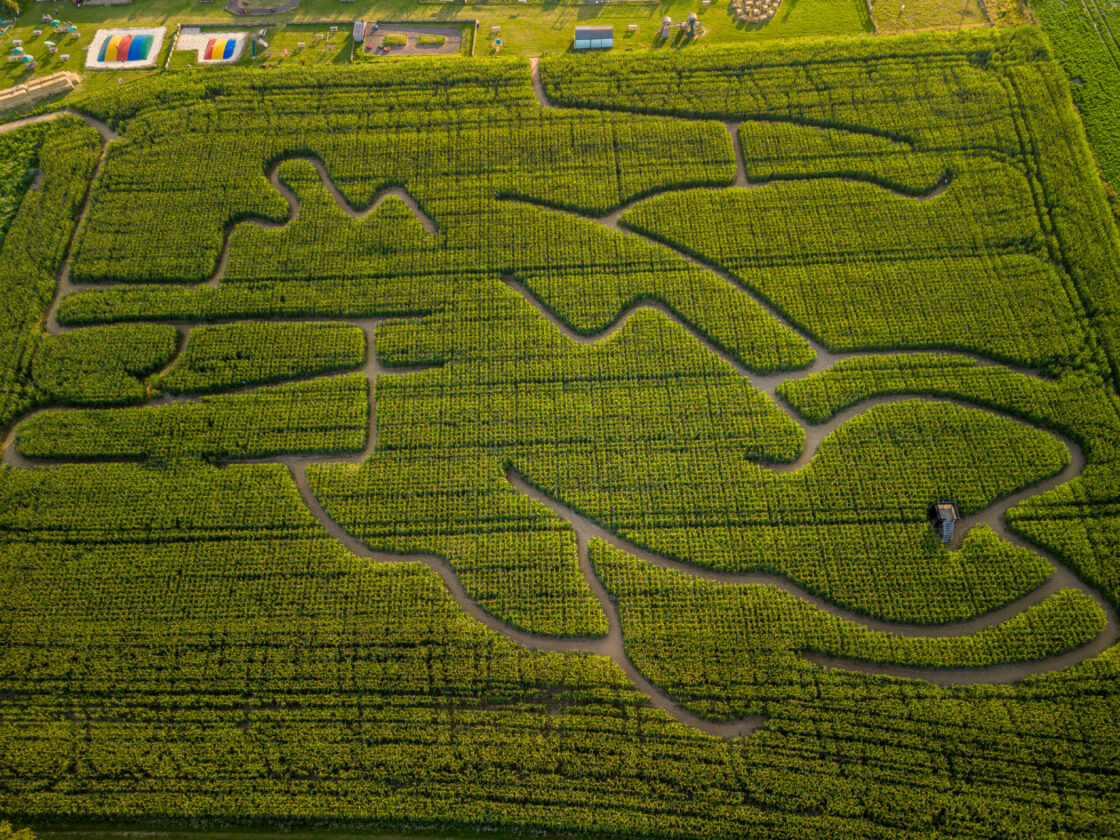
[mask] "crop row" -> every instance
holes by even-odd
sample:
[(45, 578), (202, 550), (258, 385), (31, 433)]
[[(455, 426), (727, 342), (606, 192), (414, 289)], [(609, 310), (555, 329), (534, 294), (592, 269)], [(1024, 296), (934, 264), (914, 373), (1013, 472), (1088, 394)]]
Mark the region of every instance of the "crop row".
[(31, 374), (38, 402), (77, 405), (111, 405), (143, 402), (149, 392), (144, 380), (172, 359), (177, 346), (178, 334), (174, 327), (164, 325), (139, 324), (135, 325), (109, 325), (42, 337), (32, 364)]
[[(177, 109), (149, 103), (126, 141), (114, 147), (95, 192), (74, 262), (75, 278), (93, 281), (202, 280), (212, 272), (226, 225), (251, 214), (280, 221), (287, 209), (264, 175), (266, 164), (294, 151), (320, 156), (352, 206), (364, 207), (379, 187), (402, 184), (426, 201), (437, 197), (519, 195), (601, 214), (632, 198), (667, 185), (731, 183), (734, 151), (724, 129), (718, 125), (599, 114), (542, 111), (530, 100), (528, 73), (522, 74), (519, 89), (504, 84), (515, 68), (502, 63), (476, 71), (480, 78), (455, 89), (434, 80), (419, 83), (401, 66), (348, 72), (363, 77), (369, 86), (361, 90), (335, 83), (338, 70), (304, 71), (296, 78), (280, 72), (276, 90), (262, 94), (257, 76), (230, 72), (201, 86), (167, 83), (185, 97)], [(115, 93), (85, 103), (91, 110), (108, 115), (120, 106)], [(129, 249), (129, 244), (153, 234), (168, 246), (151, 253)], [(194, 177), (184, 180), (177, 164), (198, 166)], [(411, 104), (393, 94), (407, 87)], [(221, 168), (206, 164), (221, 158)]]
[[(525, 303), (510, 297), (500, 319), (459, 323), (453, 357), (471, 355), (469, 364), (455, 364), (416, 377), (397, 377), (380, 382), (379, 446), (388, 451), (435, 452), (462, 449), (509, 452), (542, 446), (554, 452), (677, 449), (683, 445), (703, 452), (726, 448), (744, 458), (791, 462), (803, 448), (804, 434), (766, 397), (693, 337), (658, 313), (639, 311), (608, 341), (584, 347), (563, 338)], [(396, 333), (386, 332), (386, 344), (391, 350)]]
[(927, 152), (950, 150), (1002, 154), (1020, 153), (1012, 125), (1014, 104), (1009, 102), (999, 74), (1008, 66), (1048, 61), (1047, 48), (1037, 32), (1025, 29), (1008, 33), (981, 31), (891, 39), (854, 48), (844, 40), (816, 40), (811, 43), (708, 49), (701, 55), (611, 55), (591, 64), (575, 56), (549, 56), (541, 61), (541, 75), (548, 95), (559, 104), (644, 113), (710, 117), (727, 120), (773, 120), (872, 134), (907, 143)]
[(1072, 649), (1095, 638), (1107, 623), (1102, 609), (1088, 596), (1076, 590), (1062, 590), (1010, 619), (967, 636), (924, 638), (873, 631), (830, 615), (772, 587), (717, 584), (653, 566), (596, 540), (590, 548), (593, 566), (618, 606), (628, 655), (653, 682), (688, 705), (705, 709), (712, 700), (726, 706), (728, 717), (740, 717), (758, 709), (752, 702), (768, 671), (793, 667), (801, 650), (873, 662), (936, 668), (969, 668), (1042, 658)]
[(1095, 363), (1103, 356), (1103, 369), (1111, 372), (1114, 390), (1120, 390), (1120, 288), (1114, 281), (1116, 267), (1120, 262), (1120, 232), (1099, 178), (1097, 164), (1089, 147), (1080, 118), (1068, 94), (1069, 89), (1060, 69), (1053, 62), (1009, 67), (1009, 87), (1013, 93), (1020, 136), (1039, 139), (1022, 143), (1024, 164), (1037, 186), (1048, 212), (1040, 218), (1047, 230), (1048, 245), (1053, 261), (1065, 268), (1069, 296), (1087, 313), (1101, 348), (1093, 354)]
[[(958, 172), (945, 194), (924, 202), (892, 195), (873, 185), (838, 181), (781, 182), (756, 190), (720, 192), (700, 191), (654, 198), (629, 210), (623, 217), (628, 225), (725, 268), (831, 347), (841, 350), (915, 346), (952, 346), (1028, 365), (1046, 364), (1073, 356), (1084, 343), (1085, 327), (1046, 252), (1038, 253), (1042, 238), (1026, 182), (1012, 170), (986, 166)], [(801, 208), (797, 214), (787, 213), (790, 206)]]
[[(620, 235), (569, 215), (508, 203), (468, 198), (440, 204), (447, 227), (439, 236), (428, 235), (402, 202), (391, 197), (365, 220), (351, 220), (329, 196), (311, 165), (288, 161), (279, 171), (300, 200), (300, 218), (279, 232), (247, 224), (236, 229), (231, 238), (229, 261), (220, 287), (177, 288), (142, 285), (85, 291), (62, 302), (59, 319), (70, 324), (121, 318), (205, 318), (305, 314), (390, 315), (465, 306), (464, 297), (495, 295), (497, 275), (513, 274), (555, 314), (579, 332), (594, 333), (609, 327), (630, 305), (645, 300), (658, 301), (744, 365), (762, 371), (802, 366), (813, 358), (809, 346), (733, 284), (654, 245)], [(488, 274), (489, 286), (463, 290), (464, 275)]]
[(198, 393), (248, 385), (253, 385), (332, 372), (362, 365), (366, 352), (364, 333), (360, 328), (336, 323), (295, 323), (242, 322), (226, 325), (197, 327), (190, 332), (185, 348), (166, 375), (160, 378), (162, 386), (173, 393)]
[(1120, 600), (1120, 582), (1109, 560), (1115, 546), (1116, 522), (1107, 511), (1115, 498), (1118, 476), (1117, 442), (1120, 438), (1120, 414), (1096, 372), (1068, 372), (1058, 379), (1042, 379), (998, 367), (981, 365), (972, 359), (942, 355), (912, 354), (900, 356), (869, 356), (844, 360), (823, 372), (779, 385), (779, 394), (812, 422), (821, 422), (846, 407), (866, 399), (889, 394), (921, 394), (965, 400), (1063, 431), (1080, 445), (1088, 463), (1080, 479), (1035, 499), (1030, 499), (1008, 511), (1008, 522), (1014, 530), (1036, 543), (1051, 549), (1115, 600)]
[[(659, 314), (639, 313), (608, 341), (584, 349), (562, 338), (512, 294), (508, 313), (489, 303), (488, 318), (430, 319), (388, 324), (378, 330), (379, 357), (402, 363), (433, 357), (455, 360), (437, 370), (383, 379), (378, 383), (378, 448), (368, 468), (378, 473), (403, 460), (447, 468), (461, 458), (511, 459), (537, 486), (611, 528), (678, 559), (727, 570), (768, 569), (785, 574), (838, 603), (900, 620), (941, 621), (977, 614), (1029, 591), (1048, 576), (1048, 565), (1028, 552), (1001, 550), (950, 552), (931, 544), (925, 513), (932, 500), (948, 496), (969, 512), (1060, 469), (1068, 457), (1063, 446), (1048, 435), (1003, 418), (950, 405), (913, 402), (880, 407), (846, 424), (826, 440), (810, 466), (784, 476), (752, 464), (747, 458), (793, 459), (803, 447), (803, 434), (767, 400)], [(334, 519), (358, 533), (388, 535), (454, 504), (458, 498), (408, 494), (394, 481), (383, 488), (349, 468), (322, 467), (312, 485)], [(410, 502), (394, 518), (395, 497)]]
[[(925, 35), (862, 46), (855, 62), (851, 46), (840, 41), (770, 48), (708, 50), (701, 56), (610, 56), (592, 66), (573, 57), (548, 57), (540, 66), (548, 94), (562, 104), (649, 113), (716, 116), (726, 119), (786, 122), (882, 136), (947, 161), (955, 185), (960, 161), (970, 156), (1020, 171), (1030, 183), (1030, 195), (1023, 193), (1018, 206), (1036, 207), (1042, 235), (1029, 249), (1044, 245), (1077, 314), (1088, 319), (1102, 343), (1093, 361), (1108, 365), (1115, 386), (1120, 381), (1120, 294), (1113, 280), (1120, 255), (1120, 239), (1065, 80), (1038, 30), (1021, 29), (1006, 33), (977, 31), (964, 35)], [(1100, 120), (1109, 120), (1116, 108), (1092, 107), (1104, 101), (1094, 94), (1088, 117), (1099, 145), (1107, 151)], [(1075, 76), (1093, 80), (1112, 72), (1107, 59), (1080, 61)], [(879, 163), (873, 157), (845, 174), (876, 180)], [(1087, 19), (1072, 9), (1062, 17), (1086, 36)], [(1040, 289), (1035, 285), (1014, 297), (1021, 304)], [(971, 297), (967, 288), (952, 298), (954, 307)], [(1097, 23), (1113, 13), (1095, 7), (1092, 16)], [(676, 215), (692, 222), (701, 208)], [(1110, 38), (1103, 29), (1098, 43), (1108, 47)], [(917, 248), (927, 247), (918, 234), (912, 241)], [(999, 318), (987, 318), (987, 323), (998, 326)], [(913, 233), (903, 224), (897, 233)]]
[(426, 553), (439, 555), (448, 561), (470, 597), (488, 612), (530, 632), (564, 636), (599, 636), (606, 632), (606, 619), (578, 569), (574, 535), (535, 503), (514, 492), (502, 478), (497, 463), (477, 456), (402, 457), (397, 453), (378, 453), (357, 468), (325, 464), (309, 466), (307, 480), (332, 517), (373, 549), (403, 554)]
[(17, 429), (16, 446), (24, 456), (46, 459), (82, 460), (206, 456), (221, 458), (246, 458), (298, 452), (360, 451), (366, 441), (368, 418), (368, 379), (360, 373), (255, 389), (243, 394), (204, 396), (198, 401), (178, 401), (165, 405), (117, 409), (47, 410), (28, 419)]
[(40, 321), (55, 292), (56, 274), (62, 262), (75, 224), (74, 220), (99, 154), (99, 145), (97, 133), (71, 118), (63, 118), (51, 124), (39, 150), (39, 165), (44, 173), (41, 188), (27, 193), (0, 246), (0, 335), (4, 339), (0, 346), (0, 428), (5, 428), (33, 403), (29, 381), (32, 359), (43, 331)]
[(1120, 185), (1120, 62), (1120, 13), (1114, 5), (1086, 0), (1070, 3), (1061, 3), (1054, 0), (1035, 0), (1031, 7), (1054, 47), (1055, 55), (1073, 82), (1071, 92), (1106, 178), (1116, 187)]
[[(760, 471), (746, 457), (791, 461), (802, 447), (802, 432), (708, 350), (660, 315), (639, 313), (608, 341), (585, 349), (566, 340), (515, 292), (486, 281), (433, 288), (431, 304), (443, 296), (447, 314), (386, 325), (379, 330), (379, 356), (387, 364), (404, 365), (455, 359), (441, 370), (385, 379), (378, 385), (379, 470), (406, 459), (448, 467), (462, 458), (514, 458), (542, 487), (602, 521), (680, 559), (728, 569), (766, 568), (789, 575), (825, 597), (872, 614), (934, 622), (980, 613), (1028, 591), (1047, 574), (1037, 559), (1019, 557), (1002, 567), (980, 555), (954, 556), (928, 543), (925, 511), (932, 500), (947, 495), (970, 510), (1056, 470), (1064, 461), (1063, 449), (1048, 437), (995, 418), (946, 407), (885, 410), (856, 435), (843, 429), (810, 469), (779, 478)], [(395, 490), (358, 492), (353, 509), (339, 509), (338, 497), (351, 495), (343, 483), (319, 494), (337, 520), (360, 536), (409, 533), (409, 522), (442, 521), (456, 497), (424, 497), (396, 517), (371, 526), (369, 510), (384, 518)], [(503, 617), (536, 629), (530, 616), (554, 613), (542, 589), (507, 585), (464, 583)], [(493, 562), (517, 568), (516, 553), (504, 548)], [(431, 540), (412, 542), (410, 550), (447, 551)], [(468, 529), (469, 514), (455, 514), (456, 532)], [(581, 585), (571, 568), (572, 582), (555, 586), (562, 593)], [(339, 480), (353, 480), (354, 468), (339, 467)], [(559, 627), (551, 618), (538, 626)]]
[[(726, 745), (652, 710), (609, 660), (591, 656), (529, 653), (464, 618), (434, 575), (413, 565), (370, 566), (320, 536), (281, 467), (180, 465), (173, 471), (129, 465), (72, 466), (48, 471), (18, 471), (3, 485), (0, 525), (8, 536), (0, 567), (13, 585), (5, 614), (0, 736), (4, 747), (0, 807), (15, 819), (142, 818), (157, 813), (185, 818), (232, 812), (253, 819), (328, 810), (362, 823), (521, 826), (664, 836), (835, 836), (836, 831), (892, 837), (924, 832), (1014, 836), (1015, 826), (1028, 822), (1035, 837), (1054, 837), (1074, 825), (1104, 830), (1116, 812), (1100, 789), (1114, 755), (1107, 661), (1075, 681), (1045, 680), (1016, 688), (944, 690), (919, 682), (880, 680), (775, 659), (769, 673), (762, 652), (746, 662), (765, 677), (753, 690), (751, 705), (772, 715), (762, 734)], [(58, 542), (59, 523), (84, 542)], [(906, 801), (905, 830), (891, 807)], [(668, 627), (691, 618), (679, 610)], [(111, 515), (129, 520), (107, 529)]]
[(4, 236), (23, 198), (24, 194), (33, 181), (40, 147), (49, 128), (43, 124), (33, 124), (0, 136), (0, 247), (2, 247)]
[[(71, 458), (148, 457), (144, 465), (102, 463), (4, 471), (0, 489), (0, 756), (0, 812), (30, 819), (302, 819), (319, 812), (356, 822), (640, 836), (723, 837), (1107, 836), (1115, 823), (1116, 657), (1012, 686), (952, 689), (811, 666), (797, 650), (914, 664), (969, 665), (1033, 657), (1079, 644), (1101, 627), (1096, 605), (1068, 592), (971, 639), (921, 641), (872, 635), (761, 589), (711, 586), (665, 572), (601, 570), (622, 595), (627, 647), (661, 686), (687, 686), (693, 710), (718, 718), (759, 711), (770, 719), (749, 741), (722, 743), (651, 708), (607, 658), (527, 652), (469, 618), (428, 569), (356, 558), (322, 530), (281, 465), (208, 466), (203, 461), (291, 451), (361, 449), (369, 419), (366, 377), (358, 373), (144, 408), (41, 413), (17, 430), (20, 449)], [(736, 289), (660, 246), (571, 215), (505, 200), (506, 195), (595, 214), (663, 186), (730, 183), (731, 144), (723, 125), (538, 108), (524, 61), (270, 72), (178, 74), (78, 96), (124, 130), (111, 150), (74, 268), (85, 279), (129, 284), (74, 296), (59, 310), (89, 321), (258, 318), (271, 315), (378, 316), (377, 360), (401, 373), (377, 380), (378, 447), (363, 464), (314, 463), (307, 479), (329, 516), (377, 552), (441, 554), (484, 611), (542, 635), (601, 635), (606, 619), (579, 572), (572, 530), (502, 479), (508, 463), (544, 492), (660, 554), (724, 570), (770, 569), (865, 615), (932, 624), (976, 615), (1035, 589), (1052, 571), (1039, 555), (974, 527), (958, 551), (945, 550), (924, 520), (930, 501), (949, 496), (968, 513), (1062, 469), (1070, 455), (1054, 437), (1004, 416), (925, 399), (874, 407), (829, 434), (808, 466), (788, 473), (754, 461), (789, 461), (802, 450), (802, 430), (698, 340), (660, 314), (642, 312), (594, 347), (569, 340), (500, 275), (509, 273), (577, 332), (601, 331), (633, 300), (655, 299), (746, 366), (772, 371), (805, 364), (808, 346)], [(946, 360), (946, 376), (884, 372), (868, 383), (843, 365), (783, 394), (816, 418), (896, 377), (1070, 433), (1093, 459), (1082, 478), (1012, 511), (1008, 521), (1114, 595), (1116, 472), (1107, 380), (1098, 366), (1099, 312), (1083, 300), (1068, 244), (1082, 226), (1093, 271), (1113, 267), (1088, 191), (1061, 100), (1036, 33), (982, 33), (672, 54), (655, 61), (542, 62), (546, 84), (565, 66), (589, 104), (628, 107), (619, 74), (643, 79), (645, 106), (800, 122), (781, 165), (812, 184), (774, 183), (751, 199), (661, 195), (630, 211), (665, 210), (654, 231), (682, 230), (679, 248), (741, 258), (761, 292), (775, 299), (786, 282), (835, 346), (956, 346), (1053, 367), (1047, 380)], [(364, 207), (379, 186), (402, 183), (439, 229), (431, 235), (396, 198), (362, 220), (341, 212), (306, 162), (286, 162), (278, 172), (300, 197), (300, 218), (279, 231), (244, 224), (232, 232), (228, 275), (218, 287), (184, 285), (212, 272), (224, 226), (248, 212), (283, 220), (289, 209), (263, 174), (270, 162), (290, 153), (318, 155), (353, 207)], [(263, 360), (268, 339), (246, 327), (196, 330), (198, 358), (213, 382), (304, 374)], [(932, 160), (952, 162), (954, 182), (930, 202), (815, 177), (848, 162), (865, 180), (912, 187)], [(105, 369), (142, 370), (136, 355), (106, 353)]]
[(748, 120), (740, 123), (738, 130), (748, 181), (762, 181), (828, 177), (867, 180), (913, 196), (928, 193), (945, 176), (951, 173), (950, 157), (917, 151), (909, 144), (874, 134), (779, 121)]
[(907, 394), (961, 399), (1020, 417), (1034, 424), (1053, 427), (1075, 439), (1084, 448), (1091, 463), (1114, 462), (1120, 454), (1113, 442), (1120, 439), (1120, 414), (1103, 389), (1099, 374), (1072, 371), (1053, 379), (1034, 376), (999, 366), (982, 364), (973, 358), (942, 353), (916, 353), (856, 356), (843, 360), (823, 371), (781, 383), (776, 391), (811, 423), (822, 423), (846, 408), (879, 396)]
[[(1005, 418), (950, 404), (914, 400), (873, 407), (828, 435), (807, 467), (783, 474), (754, 465), (735, 452), (703, 445), (631, 453), (620, 447), (611, 465), (613, 478), (599, 478), (601, 467), (580, 478), (580, 468), (590, 466), (581, 447), (556, 458), (542, 453), (531, 470), (551, 492), (579, 502), (579, 508), (593, 511), (597, 520), (628, 528), (640, 528), (644, 520), (664, 522), (691, 513), (693, 523), (838, 523), (923, 521), (928, 503), (949, 493), (965, 514), (980, 509), (1010, 492), (1060, 470), (1069, 460), (1065, 447), (1049, 435)], [(703, 424), (695, 423), (693, 430), (704, 431)]]

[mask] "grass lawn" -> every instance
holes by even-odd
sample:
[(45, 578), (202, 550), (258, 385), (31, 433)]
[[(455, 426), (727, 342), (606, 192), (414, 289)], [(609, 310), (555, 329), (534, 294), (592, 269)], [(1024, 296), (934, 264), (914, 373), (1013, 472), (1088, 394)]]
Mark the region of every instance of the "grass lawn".
[[(168, 44), (178, 23), (224, 24), (236, 29), (254, 23), (268, 27), (273, 56), (268, 60), (310, 63), (349, 61), (349, 45), (343, 45), (353, 19), (447, 22), (479, 21), (479, 38), (475, 51), (476, 57), (495, 53), (489, 37), (492, 26), (501, 26), (502, 54), (537, 55), (569, 49), (576, 24), (614, 24), (617, 50), (657, 48), (656, 36), (662, 16), (668, 15), (678, 22), (694, 11), (700, 15), (708, 32), (689, 47), (773, 38), (867, 33), (873, 30), (864, 0), (785, 0), (775, 18), (763, 25), (751, 26), (736, 21), (726, 0), (703, 6), (701, 0), (667, 0), (661, 3), (630, 2), (583, 5), (568, 3), (499, 3), (468, 5), (461, 3), (419, 3), (414, 0), (359, 0), (350, 4), (332, 0), (304, 0), (295, 11), (282, 15), (246, 18), (227, 13), (221, 0), (202, 5), (196, 0), (136, 0), (131, 5), (76, 8), (66, 3), (33, 3), (0, 42), (0, 52), (9, 53), (12, 39), (23, 39), (26, 50), (40, 60), (38, 70), (29, 71), (14, 63), (0, 63), (0, 87), (20, 83), (31, 76), (69, 70), (84, 73), (88, 86), (132, 81), (152, 71), (91, 71), (84, 69), (85, 51), (99, 27), (168, 25)], [(49, 26), (37, 40), (30, 33), (40, 26), (40, 15), (57, 9), (60, 19), (72, 21), (79, 29), (80, 39), (55, 39), (60, 45), (56, 56), (48, 56), (42, 42), (48, 39)], [(313, 45), (314, 31), (288, 28), (301, 22), (336, 21), (346, 25), (326, 47)], [(188, 52), (170, 62), (174, 70), (195, 63)], [(305, 40), (309, 45), (296, 53), (295, 43)], [(638, 24), (638, 32), (629, 34), (628, 24)], [(58, 56), (67, 52), (71, 58), (64, 64)], [(290, 55), (284, 60), (279, 53), (287, 47)]]
[(987, 19), (977, 0), (873, 0), (872, 5), (879, 32), (895, 32), (919, 29), (967, 27), (987, 24)]
[[(354, 44), (351, 35), (351, 28), (348, 23), (340, 24), (338, 32), (332, 33), (327, 26), (309, 26), (292, 22), (271, 28), (265, 37), (270, 46), (271, 56), (258, 55), (256, 63), (317, 64), (330, 63), (343, 64), (350, 63)], [(253, 63), (248, 46), (241, 63)]]

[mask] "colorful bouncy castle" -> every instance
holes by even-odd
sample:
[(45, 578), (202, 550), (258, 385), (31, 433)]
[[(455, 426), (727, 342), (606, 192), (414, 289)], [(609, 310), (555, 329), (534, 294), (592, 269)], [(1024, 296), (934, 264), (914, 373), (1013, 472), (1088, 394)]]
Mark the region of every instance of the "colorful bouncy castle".
[(225, 37), (223, 38), (213, 38), (208, 40), (203, 52), (202, 59), (206, 61), (215, 61), (228, 60), (232, 58), (235, 52), (237, 45), (237, 40), (234, 38)]
[(151, 28), (98, 29), (86, 51), (85, 66), (90, 68), (127, 70), (154, 66), (161, 50), (166, 33), (166, 27), (155, 27)]
[(150, 34), (126, 34), (122, 35), (114, 35), (103, 42), (97, 61), (106, 62), (128, 62), (143, 61), (147, 59), (152, 48), (154, 37)]

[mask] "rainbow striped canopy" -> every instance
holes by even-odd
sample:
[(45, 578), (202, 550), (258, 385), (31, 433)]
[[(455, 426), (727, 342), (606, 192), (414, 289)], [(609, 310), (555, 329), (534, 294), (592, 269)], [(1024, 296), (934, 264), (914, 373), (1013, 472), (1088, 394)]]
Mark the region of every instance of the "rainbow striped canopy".
[(141, 61), (147, 58), (153, 43), (154, 37), (149, 34), (136, 35), (132, 34), (125, 35), (115, 35), (106, 40), (102, 45), (98, 61), (113, 62), (124, 62)]
[(232, 58), (236, 47), (236, 39), (232, 38), (218, 38), (208, 40), (203, 56), (203, 60), (226, 60)]

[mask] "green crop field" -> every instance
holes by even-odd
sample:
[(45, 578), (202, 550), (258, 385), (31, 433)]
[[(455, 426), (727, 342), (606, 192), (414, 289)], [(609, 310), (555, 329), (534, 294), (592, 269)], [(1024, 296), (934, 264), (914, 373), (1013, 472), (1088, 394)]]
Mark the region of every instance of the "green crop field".
[[(165, 73), (75, 92), (68, 112), (0, 134), (0, 209), (12, 208), (0, 248), (0, 429), (0, 812), (15, 825), (114, 833), (137, 827), (206, 833), (231, 826), (405, 832), (712, 838), (1114, 838), (1120, 819), (1120, 236), (1062, 68), (1037, 28), (604, 54), (410, 60)], [(943, 499), (959, 506), (954, 540), (942, 543), (927, 517)]]
[(1114, 190), (1120, 190), (1120, 5), (1108, 0), (1076, 0), (1069, 2), (1054, 0), (1033, 0), (1033, 8), (1054, 46), (1055, 53), (1073, 83), (1072, 92), (1101, 167)]

